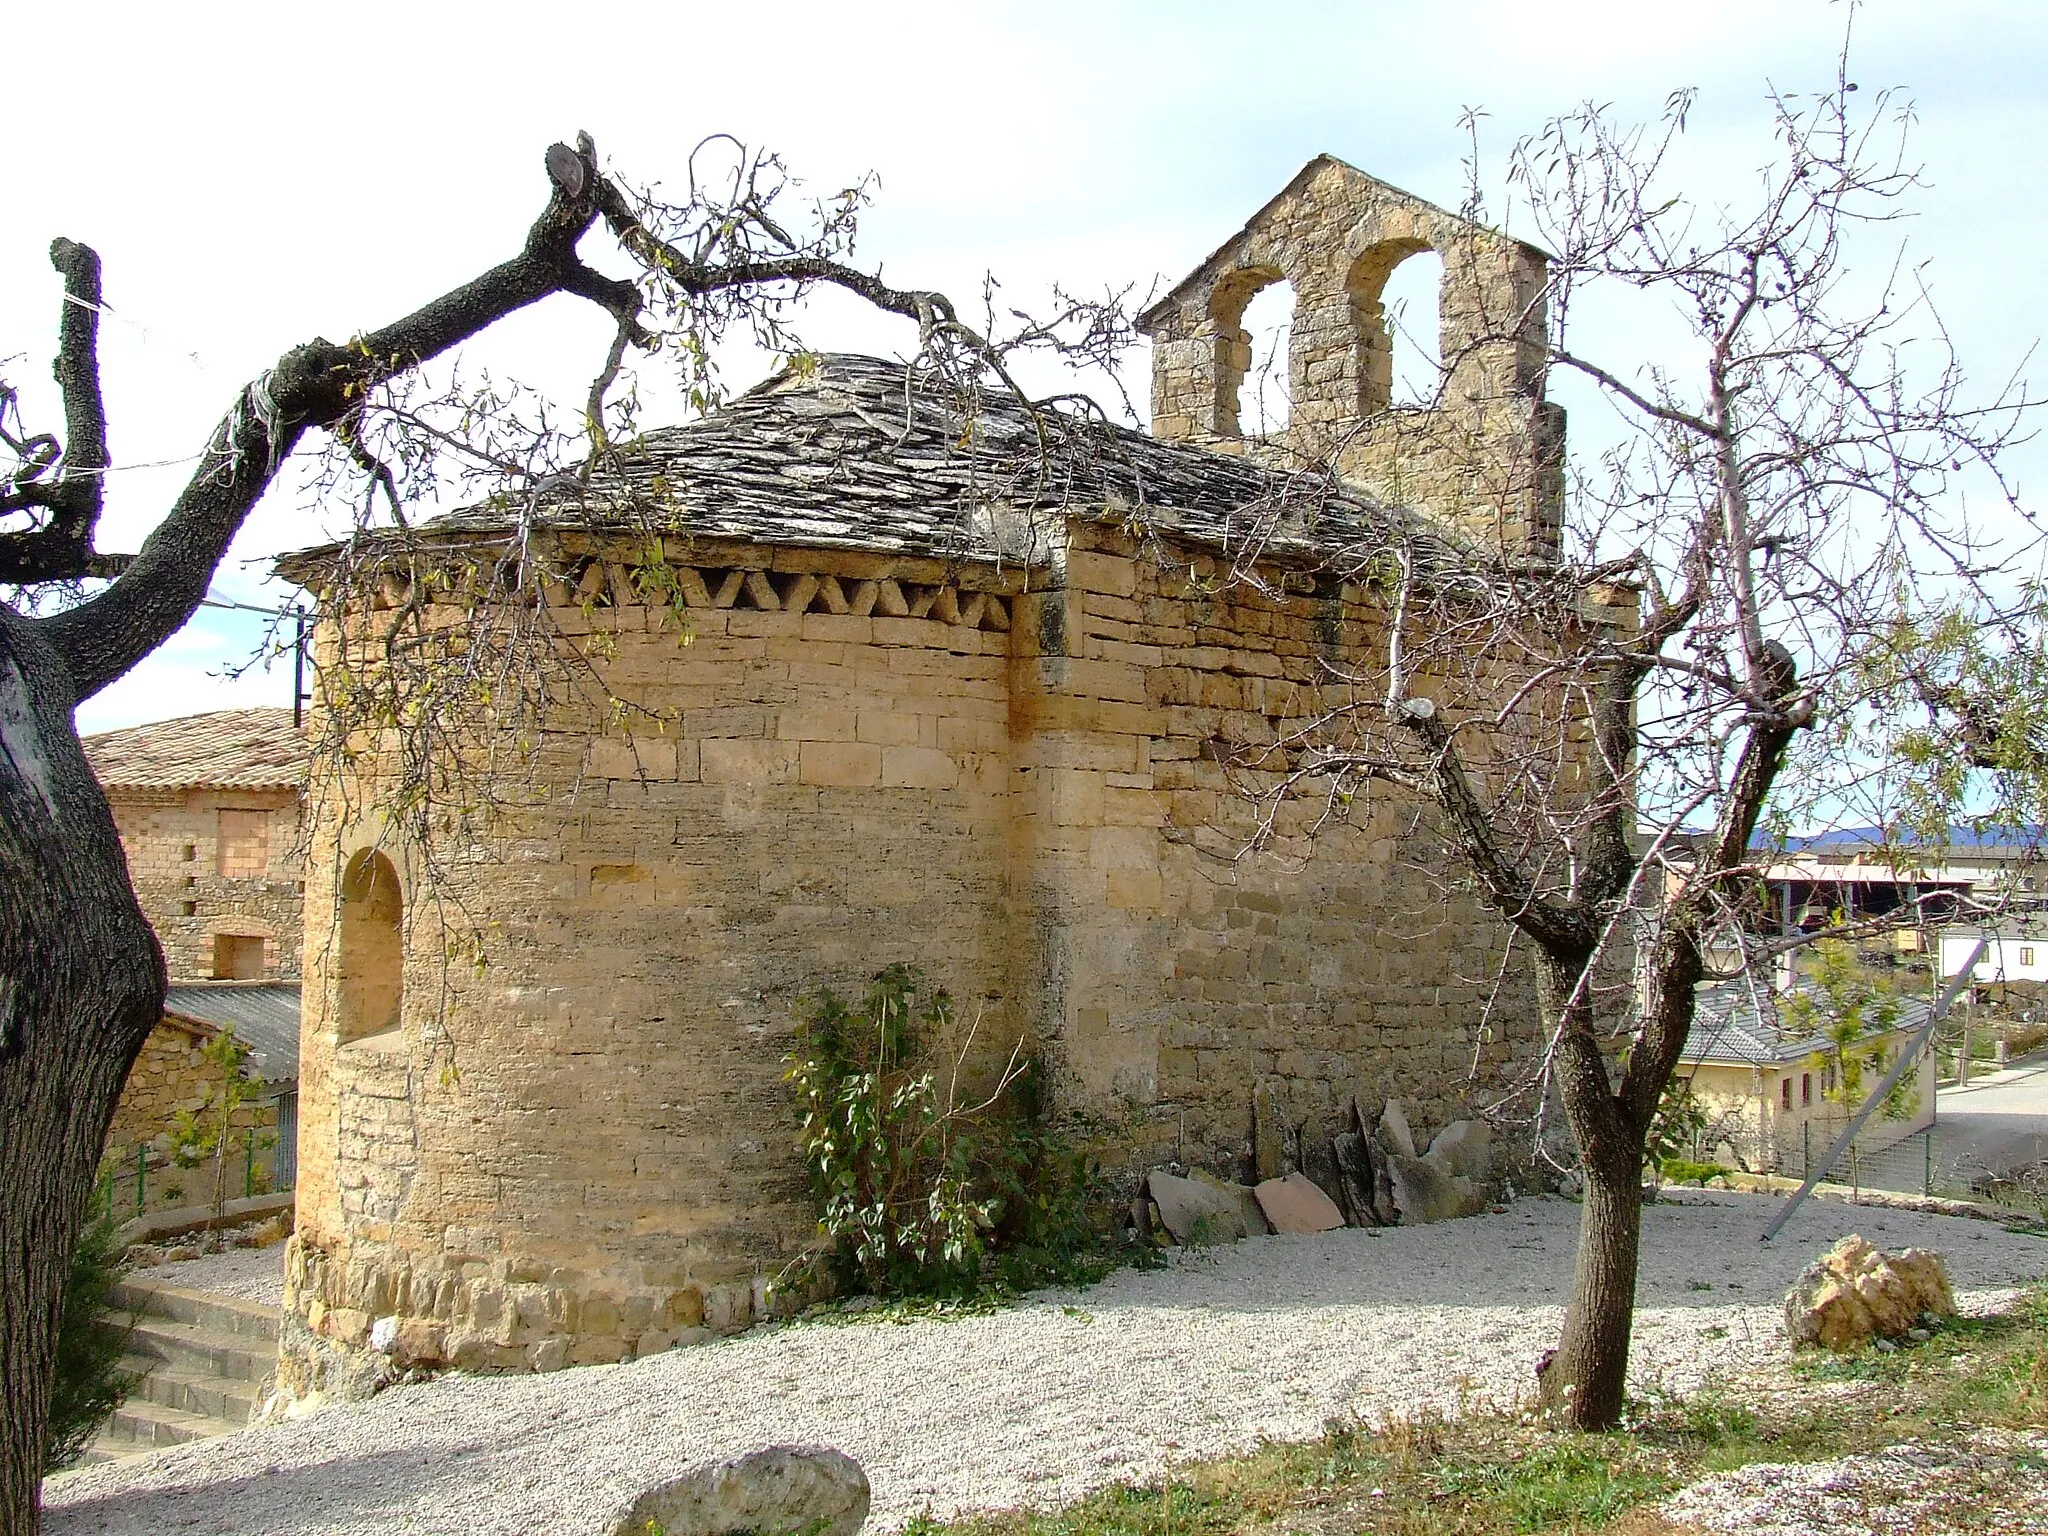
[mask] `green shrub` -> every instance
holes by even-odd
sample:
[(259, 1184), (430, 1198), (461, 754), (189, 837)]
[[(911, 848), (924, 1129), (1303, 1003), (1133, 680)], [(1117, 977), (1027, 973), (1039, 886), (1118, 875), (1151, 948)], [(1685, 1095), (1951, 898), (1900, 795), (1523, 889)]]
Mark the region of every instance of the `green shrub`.
[(1676, 1184), (1697, 1184), (1703, 1187), (1716, 1178), (1726, 1178), (1732, 1171), (1728, 1167), (1714, 1163), (1698, 1162), (1678, 1157), (1666, 1157), (1661, 1164), (1662, 1177)]
[(972, 1103), (962, 1102), (962, 1078), (973, 1031), (952, 1061), (938, 1061), (932, 1054), (954, 1023), (951, 1000), (910, 965), (895, 964), (876, 974), (856, 1008), (827, 989), (807, 1000), (785, 1071), (798, 1101), (802, 1150), (818, 1207), (827, 1263), (840, 1287), (882, 1295), (957, 1296), (988, 1286), (1011, 1290), (1090, 1277), (1103, 1269), (1102, 1246), (1088, 1213), (1097, 1171), (1048, 1123), (1042, 1071), (1017, 1048), (992, 1092)]
[(74, 1460), (135, 1387), (138, 1378), (120, 1368), (131, 1327), (118, 1324), (110, 1293), (126, 1269), (119, 1221), (104, 1211), (94, 1213), (82, 1232), (69, 1269), (60, 1325), (46, 1445), (47, 1467), (56, 1471)]

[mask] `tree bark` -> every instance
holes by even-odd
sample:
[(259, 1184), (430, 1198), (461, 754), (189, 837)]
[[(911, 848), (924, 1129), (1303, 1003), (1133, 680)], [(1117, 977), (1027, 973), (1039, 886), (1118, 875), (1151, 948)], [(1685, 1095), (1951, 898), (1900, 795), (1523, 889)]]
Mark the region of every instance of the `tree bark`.
[(1583, 1158), (1584, 1193), (1572, 1292), (1558, 1346), (1539, 1368), (1540, 1397), (1545, 1410), (1559, 1422), (1577, 1429), (1610, 1429), (1620, 1422), (1624, 1406), (1639, 1251), (1641, 1207), (1640, 1155), (1622, 1148), (1601, 1157)]
[(136, 901), (111, 813), (87, 764), (72, 723), (73, 689), (62, 660), (30, 624), (0, 606), (0, 1171), (0, 1475), (0, 1536), (36, 1536), (51, 1378), (69, 1260), (91, 1199), (101, 1151), (126, 1074), (161, 1012), (167, 979), (161, 950)]

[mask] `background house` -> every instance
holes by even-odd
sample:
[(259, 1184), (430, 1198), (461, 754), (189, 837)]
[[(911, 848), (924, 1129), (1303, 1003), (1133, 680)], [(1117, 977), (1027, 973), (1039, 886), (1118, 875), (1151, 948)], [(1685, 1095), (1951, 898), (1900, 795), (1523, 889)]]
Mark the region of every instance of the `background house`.
[(111, 806), (139, 901), (164, 950), (171, 979), (164, 1020), (152, 1032), (132, 1069), (107, 1140), (103, 1166), (112, 1207), (129, 1211), (197, 1201), (204, 1193), (190, 1173), (177, 1172), (168, 1155), (170, 1128), (180, 1111), (196, 1111), (217, 1087), (220, 1073), (200, 1053), (229, 1024), (249, 1050), (245, 1065), (260, 1086), (236, 1122), (242, 1148), (229, 1182), (232, 1197), (259, 1179), (273, 1189), (289, 1186), (295, 1176), (303, 889), (297, 851), (306, 745), (289, 708), (225, 711), (173, 719), (85, 738), (85, 750)]
[[(1873, 1061), (1865, 1067), (1859, 1091), (1847, 1097), (1835, 1063), (1836, 1043), (1787, 1006), (1786, 996), (1741, 980), (1702, 990), (1693, 1028), (1676, 1076), (1688, 1082), (1707, 1123), (1695, 1150), (1696, 1160), (1723, 1162), (1749, 1171), (1804, 1175), (1822, 1156), (1888, 1068)], [(1937, 1112), (1935, 1052), (1925, 1049), (1902, 1083), (1895, 1103), (1902, 1113), (1873, 1115), (1857, 1138), (1859, 1151), (1872, 1154), (1929, 1128)], [(1866, 1056), (1877, 1053), (1888, 1066), (1925, 1023), (1931, 1006), (1926, 1000), (1899, 997), (1893, 1027), (1861, 1036), (1848, 1048)], [(1802, 986), (1795, 994), (1818, 1000), (1816, 990)]]

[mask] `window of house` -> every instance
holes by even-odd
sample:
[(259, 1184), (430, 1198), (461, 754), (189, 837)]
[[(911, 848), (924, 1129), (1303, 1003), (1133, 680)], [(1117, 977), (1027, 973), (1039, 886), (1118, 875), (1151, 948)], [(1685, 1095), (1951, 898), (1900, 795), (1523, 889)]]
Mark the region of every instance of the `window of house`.
[(1802, 1106), (1810, 1106), (1812, 1099), (1812, 1077), (1810, 1073), (1802, 1073), (1801, 1077), (1800, 1100)]
[(264, 973), (264, 937), (253, 935), (217, 934), (214, 939), (213, 972), (214, 979), (260, 979)]
[(2023, 966), (2031, 966), (2035, 963), (2033, 947), (2023, 946), (2019, 948), (2019, 964)]
[(1781, 1081), (1781, 1105), (1783, 1109), (1788, 1110), (1792, 1109), (1792, 1082), (1789, 1076)]
[(367, 848), (350, 858), (341, 874), (338, 953), (337, 1039), (344, 1043), (393, 1032), (399, 1027), (403, 984), (403, 899), (395, 869), (387, 857)]
[(217, 856), (217, 873), (226, 878), (255, 878), (266, 873), (269, 861), (268, 837), (270, 817), (268, 811), (223, 809), (218, 812)]

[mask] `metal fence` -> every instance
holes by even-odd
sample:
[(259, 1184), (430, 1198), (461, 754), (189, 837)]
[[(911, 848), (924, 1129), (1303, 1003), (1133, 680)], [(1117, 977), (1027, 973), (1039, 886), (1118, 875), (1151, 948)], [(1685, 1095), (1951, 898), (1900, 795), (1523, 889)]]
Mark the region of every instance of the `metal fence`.
[[(1857, 1190), (1993, 1202), (2048, 1219), (2048, 1177), (1985, 1164), (1965, 1138), (1947, 1133), (1938, 1117), (1933, 1126), (1898, 1139), (1889, 1139), (1880, 1126), (1875, 1134), (1861, 1135), (1846, 1148), (1828, 1173), (1827, 1183)], [(1825, 1157), (1840, 1127), (1814, 1122), (1798, 1135), (1771, 1149), (1761, 1170), (1789, 1178), (1809, 1178)]]

